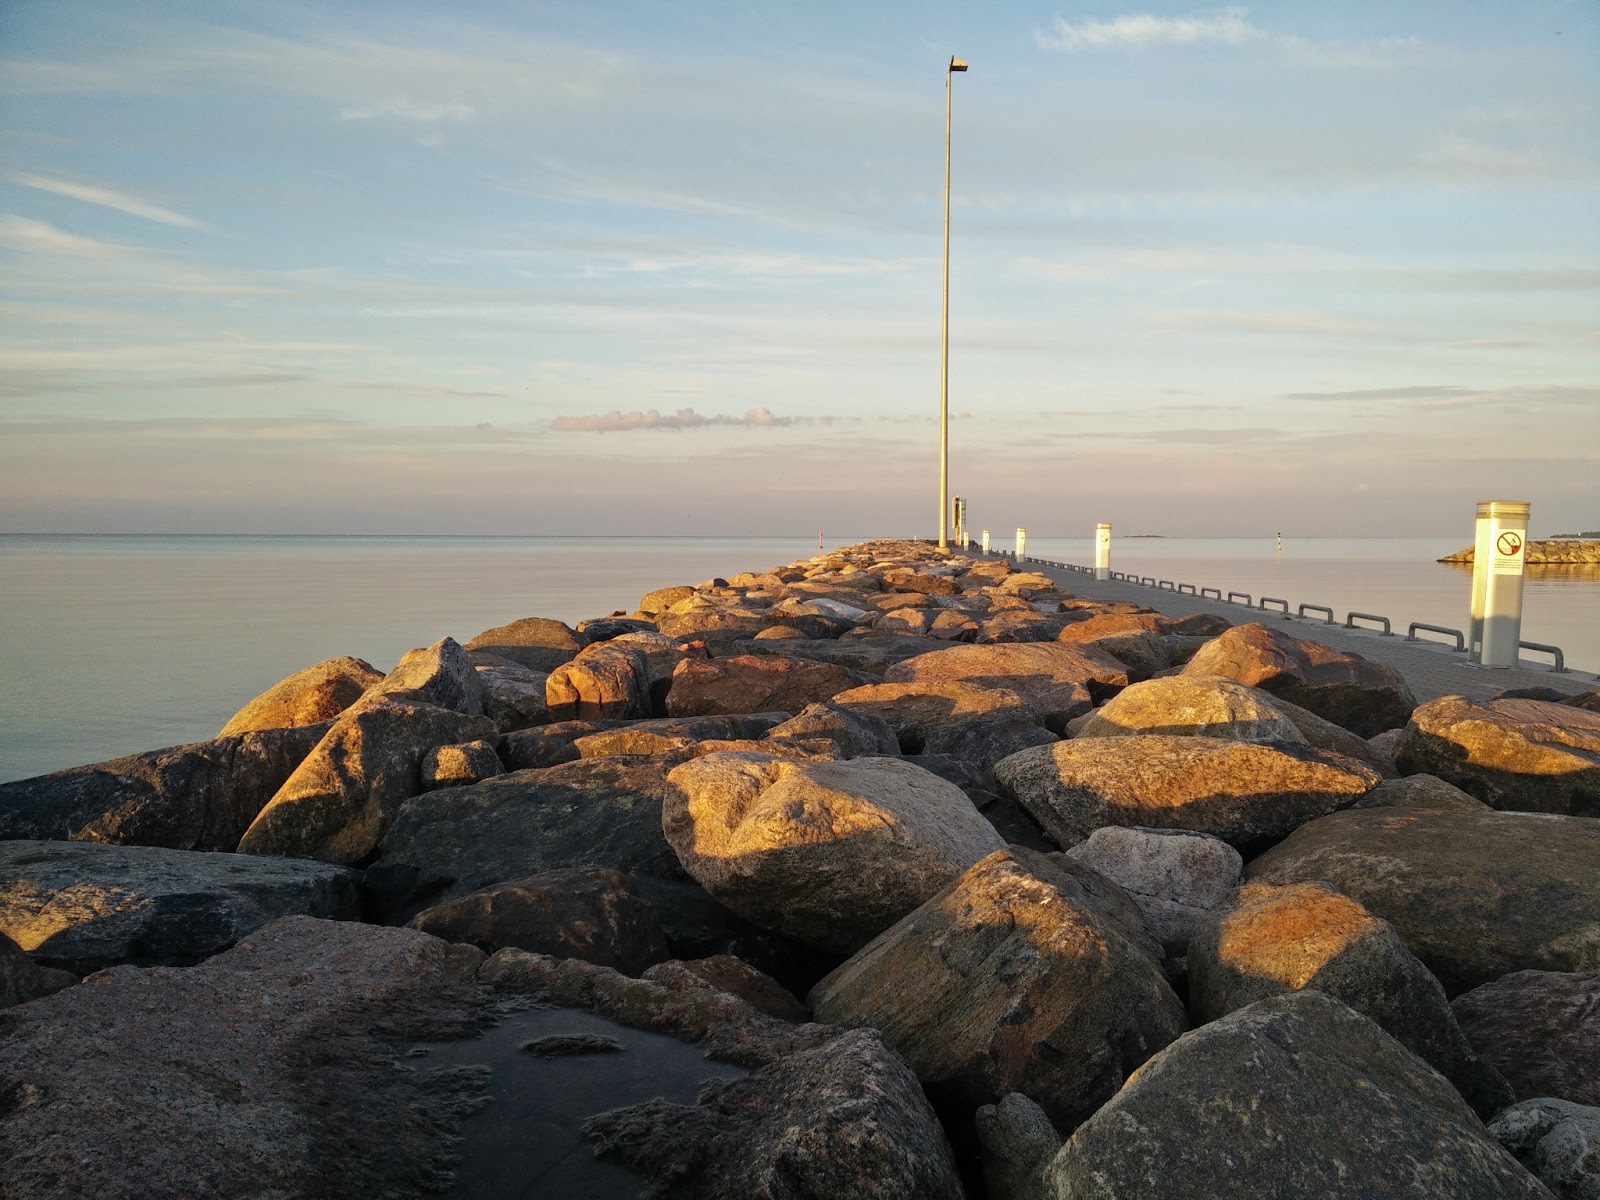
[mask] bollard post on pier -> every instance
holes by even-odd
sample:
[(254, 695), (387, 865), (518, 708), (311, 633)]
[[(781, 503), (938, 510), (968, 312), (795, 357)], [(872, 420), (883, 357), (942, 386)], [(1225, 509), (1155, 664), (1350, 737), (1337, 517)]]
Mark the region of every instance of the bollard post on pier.
[(1095, 578), (1100, 581), (1106, 581), (1110, 579), (1111, 523), (1101, 523), (1096, 526), (1094, 553), (1094, 564)]
[(1510, 668), (1517, 665), (1520, 634), (1527, 533), (1530, 505), (1527, 501), (1482, 501), (1477, 504), (1470, 620), (1469, 661), (1483, 667)]
[(1025, 556), (1026, 538), (1026, 531), (1025, 527), (1018, 527), (1016, 531), (1016, 545), (1015, 556), (1019, 561)]
[(982, 550), (984, 554), (990, 553), (990, 544), (991, 536), (989, 528), (982, 531)]

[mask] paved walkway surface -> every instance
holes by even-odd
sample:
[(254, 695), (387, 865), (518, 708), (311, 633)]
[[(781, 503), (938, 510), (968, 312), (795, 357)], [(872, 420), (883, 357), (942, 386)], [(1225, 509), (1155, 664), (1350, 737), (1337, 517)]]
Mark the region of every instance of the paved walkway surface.
[(1274, 610), (1265, 611), (1121, 581), (1100, 582), (1083, 573), (1056, 569), (1034, 561), (1015, 564), (1023, 569), (1037, 570), (1059, 581), (1065, 590), (1085, 599), (1136, 602), (1175, 618), (1208, 612), (1220, 615), (1237, 624), (1257, 621), (1282, 629), (1303, 640), (1318, 642), (1342, 651), (1350, 651), (1394, 667), (1410, 685), (1419, 702), (1445, 695), (1462, 695), (1475, 700), (1489, 699), (1500, 691), (1513, 688), (1548, 687), (1571, 695), (1594, 691), (1600, 683), (1589, 671), (1555, 672), (1524, 659), (1517, 668), (1484, 668), (1469, 663), (1467, 654), (1453, 651), (1453, 642), (1407, 641), (1403, 632), (1386, 638), (1379, 630), (1325, 624), (1321, 617), (1286, 617)]

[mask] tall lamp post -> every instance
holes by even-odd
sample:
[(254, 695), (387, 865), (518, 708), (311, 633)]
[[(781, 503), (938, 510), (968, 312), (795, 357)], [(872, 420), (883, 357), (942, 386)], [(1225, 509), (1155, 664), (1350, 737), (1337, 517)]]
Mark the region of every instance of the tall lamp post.
[(948, 378), (949, 356), (949, 253), (950, 207), (951, 117), (951, 78), (954, 72), (966, 72), (969, 64), (953, 56), (948, 63), (946, 75), (946, 129), (944, 197), (943, 261), (941, 352), (940, 470), (939, 529), (938, 550), (948, 551), (948, 526), (950, 511), (948, 488)]

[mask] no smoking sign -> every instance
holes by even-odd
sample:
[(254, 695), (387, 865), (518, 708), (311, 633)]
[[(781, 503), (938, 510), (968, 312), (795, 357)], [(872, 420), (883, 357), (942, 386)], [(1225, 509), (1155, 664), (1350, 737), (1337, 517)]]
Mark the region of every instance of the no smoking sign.
[(1500, 531), (1495, 539), (1492, 566), (1492, 573), (1522, 575), (1524, 560), (1525, 536), (1522, 532), (1514, 530)]
[(1517, 533), (1508, 531), (1500, 534), (1496, 543), (1496, 549), (1500, 555), (1508, 557), (1519, 555), (1522, 547), (1522, 537)]

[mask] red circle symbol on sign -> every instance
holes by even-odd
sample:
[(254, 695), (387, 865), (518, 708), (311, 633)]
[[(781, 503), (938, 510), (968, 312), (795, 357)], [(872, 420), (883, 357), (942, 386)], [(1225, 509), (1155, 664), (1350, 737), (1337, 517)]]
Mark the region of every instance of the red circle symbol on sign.
[(1500, 554), (1507, 557), (1516, 556), (1522, 548), (1522, 540), (1519, 534), (1512, 532), (1506, 532), (1499, 535), (1496, 544), (1497, 549)]

